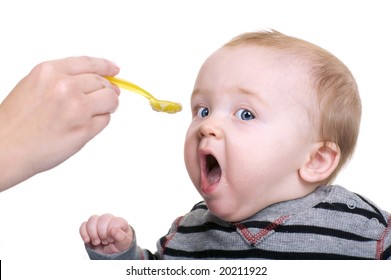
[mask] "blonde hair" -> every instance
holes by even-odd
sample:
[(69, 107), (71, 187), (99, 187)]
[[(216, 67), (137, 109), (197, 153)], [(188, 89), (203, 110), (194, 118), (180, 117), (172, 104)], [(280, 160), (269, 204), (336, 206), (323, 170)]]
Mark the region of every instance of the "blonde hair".
[(269, 31), (264, 31), (244, 33), (234, 38), (222, 47), (228, 47), (248, 44), (253, 45), (273, 48), (286, 51), (294, 55), (299, 59), (303, 59), (305, 63), (309, 65), (311, 80), (314, 88), (317, 93), (317, 102), (318, 106), (316, 119), (317, 137), (326, 145), (331, 142), (336, 144), (339, 148), (341, 153), (340, 160), (337, 167), (331, 175), (321, 184), (327, 184), (333, 181), (341, 169), (352, 156), (356, 146), (359, 130), (361, 115), (361, 103), (356, 82), (350, 71), (339, 59), (329, 52), (309, 42), (294, 37), (288, 36), (274, 30)]

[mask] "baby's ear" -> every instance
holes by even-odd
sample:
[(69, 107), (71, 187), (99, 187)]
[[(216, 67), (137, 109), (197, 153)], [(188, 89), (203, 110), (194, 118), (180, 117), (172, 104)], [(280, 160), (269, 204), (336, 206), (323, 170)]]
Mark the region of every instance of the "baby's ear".
[(312, 183), (321, 182), (327, 179), (333, 172), (337, 168), (340, 158), (340, 149), (336, 144), (331, 142), (325, 143), (315, 143), (313, 148), (309, 159), (299, 170), (300, 178), (307, 182)]

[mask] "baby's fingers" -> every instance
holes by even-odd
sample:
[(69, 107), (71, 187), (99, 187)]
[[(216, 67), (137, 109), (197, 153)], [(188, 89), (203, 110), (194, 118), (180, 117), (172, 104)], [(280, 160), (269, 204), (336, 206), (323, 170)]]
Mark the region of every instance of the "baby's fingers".
[(92, 245), (96, 245), (100, 244), (100, 239), (98, 233), (97, 226), (99, 218), (99, 216), (98, 215), (94, 215), (89, 218), (87, 222), (83, 222), (79, 229), (79, 232), (82, 238), (85, 243), (91, 243)]
[(79, 229), (79, 231), (80, 235), (83, 240), (84, 243), (89, 243), (91, 241), (86, 227), (87, 227), (87, 222), (83, 222)]
[(84, 235), (82, 235), (83, 240), (84, 240), (84, 236), (87, 236), (86, 240), (93, 245), (96, 246), (101, 244), (101, 239), (99, 230), (100, 226), (99, 227), (100, 220), (100, 216), (96, 215), (94, 215), (89, 218), (84, 227), (82, 225), (82, 227), (86, 229), (83, 231)]
[(116, 218), (111, 221), (109, 225), (110, 231), (110, 235), (113, 241), (114, 246), (119, 252), (127, 250), (131, 245), (133, 241), (133, 232), (126, 220), (125, 220), (121, 218)]

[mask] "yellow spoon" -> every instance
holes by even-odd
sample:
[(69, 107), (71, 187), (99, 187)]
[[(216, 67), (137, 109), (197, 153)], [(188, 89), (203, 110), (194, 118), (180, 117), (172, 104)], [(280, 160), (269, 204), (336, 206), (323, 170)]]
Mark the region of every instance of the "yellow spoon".
[(157, 99), (148, 92), (140, 87), (126, 80), (114, 77), (104, 77), (107, 79), (112, 83), (117, 85), (118, 87), (132, 91), (142, 95), (143, 96), (149, 100), (151, 105), (152, 109), (159, 112), (174, 113), (178, 112), (182, 110), (182, 108), (181, 104), (169, 101), (163, 100), (159, 100)]

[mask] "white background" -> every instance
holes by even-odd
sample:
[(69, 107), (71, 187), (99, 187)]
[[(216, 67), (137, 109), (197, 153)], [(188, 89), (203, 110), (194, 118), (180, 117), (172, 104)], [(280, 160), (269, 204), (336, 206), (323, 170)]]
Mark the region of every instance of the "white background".
[(356, 153), (348, 167), (342, 172), (336, 182), (373, 200), (381, 207), (391, 211), (390, 148), (391, 93), (390, 88), (391, 43), (390, 34), (391, 19), (386, 0), (350, 1), (338, 1), (186, 0), (126, 0), (90, 0), (44, 1), (0, 0), (0, 94), (1, 100), (10, 92), (16, 83), (41, 61), (78, 55), (100, 56), (114, 61), (122, 68), (120, 76), (142, 86), (159, 98), (181, 102), (184, 107), (183, 113), (172, 115), (152, 111), (145, 99), (133, 93), (122, 91), (120, 106), (108, 127), (73, 157), (54, 169), (36, 176), (19, 185), (0, 194), (0, 259), (25, 258), (32, 261), (49, 259), (66, 260), (88, 259), (78, 232), (79, 225), (92, 214), (112, 213), (124, 217), (135, 227), (140, 245), (154, 252), (156, 241), (167, 232), (173, 220), (191, 209), (192, 205), (201, 199), (188, 178), (183, 161), (183, 144), (187, 126), (190, 121), (189, 99), (198, 70), (207, 56), (227, 41), (242, 32), (273, 28), (281, 32), (308, 40), (329, 50), (342, 60), (351, 69), (359, 85), (363, 106), (362, 124)]

